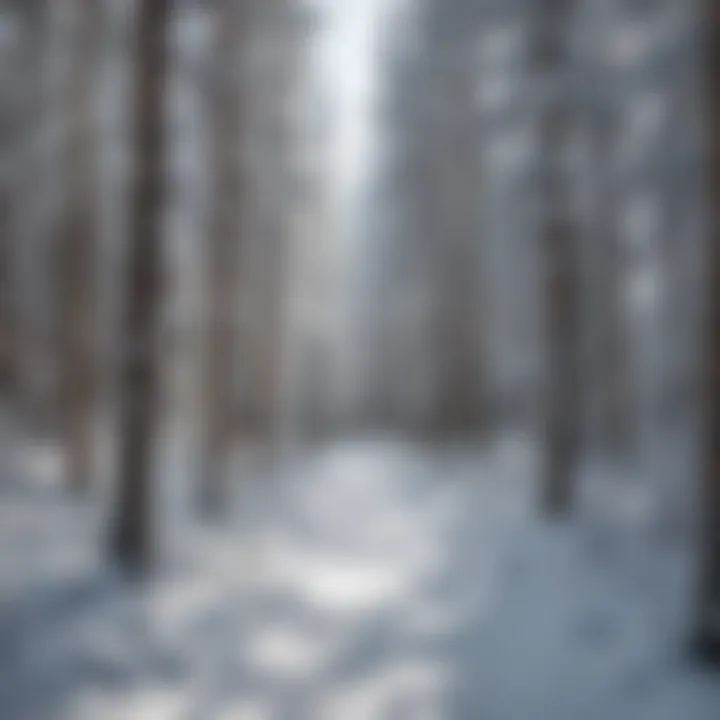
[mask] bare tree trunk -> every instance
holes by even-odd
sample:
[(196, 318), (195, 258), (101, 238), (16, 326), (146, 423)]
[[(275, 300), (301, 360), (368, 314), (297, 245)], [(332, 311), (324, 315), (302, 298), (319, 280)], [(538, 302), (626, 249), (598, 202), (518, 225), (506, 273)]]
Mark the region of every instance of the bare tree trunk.
[(97, 364), (95, 330), (96, 286), (96, 255), (98, 248), (98, 226), (96, 213), (98, 201), (96, 162), (97, 154), (93, 94), (94, 69), (97, 64), (96, 39), (99, 35), (101, 22), (100, 6), (96, 0), (73, 0), (71, 24), (72, 54), (67, 113), (68, 130), (66, 154), (67, 192), (60, 242), (61, 334), (61, 374), (60, 397), (65, 456), (65, 472), (68, 485), (78, 492), (87, 492), (92, 485), (93, 463), (93, 436)]
[[(263, 275), (266, 281), (266, 285), (261, 302), (262, 310), (260, 317), (262, 325), (259, 341), (258, 413), (260, 438), (265, 441), (271, 440), (278, 425), (279, 395), (281, 380), (283, 346), (282, 341), (283, 305), (283, 291), (282, 282), (284, 278), (287, 247), (287, 238), (285, 229), (278, 222), (264, 238), (268, 245), (269, 255)], [(279, 215), (286, 211), (276, 205), (274, 212)], [(280, 196), (276, 201), (283, 202)]]
[(12, 249), (13, 236), (8, 232), (7, 213), (7, 207), (4, 187), (0, 201), (0, 403), (10, 405), (15, 381), (15, 357), (16, 347), (15, 318), (12, 305), (12, 277)]
[(238, 49), (243, 21), (241, 4), (235, 0), (219, 0), (217, 5), (215, 51), (213, 70), (214, 93), (212, 113), (211, 161), (214, 179), (210, 234), (208, 244), (207, 321), (205, 369), (206, 424), (202, 463), (203, 475), (201, 479), (200, 500), (203, 512), (215, 513), (222, 507), (227, 491), (225, 473), (233, 436), (235, 338), (237, 329), (236, 303), (241, 226), (241, 214), (238, 208), (242, 203), (243, 168), (238, 161), (239, 143), (243, 136), (242, 127), (241, 94), (238, 90)]
[(437, 269), (439, 274), (439, 302), (438, 335), (440, 339), (438, 350), (441, 354), (441, 379), (439, 417), (444, 430), (452, 435), (470, 436), (483, 430), (486, 418), (481, 398), (483, 387), (483, 359), (478, 342), (480, 318), (479, 297), (476, 291), (478, 270), (476, 199), (480, 190), (477, 154), (478, 140), (474, 107), (469, 101), (473, 97), (471, 85), (474, 69), (469, 62), (470, 54), (460, 52), (453, 62), (451, 73), (457, 77), (448, 83), (454, 90), (454, 98), (448, 98), (447, 103), (456, 115), (448, 129), (444, 161), (446, 177), (445, 209), (447, 236), (438, 238), (440, 256)]
[(275, 127), (267, 141), (269, 162), (274, 171), (267, 190), (272, 200), (264, 208), (267, 231), (266, 288), (264, 293), (262, 318), (265, 325), (260, 349), (261, 369), (260, 388), (261, 408), (261, 432), (265, 440), (277, 442), (281, 417), (281, 390), (283, 385), (285, 344), (284, 330), (286, 322), (286, 286), (289, 270), (291, 237), (293, 233), (290, 209), (292, 198), (287, 177), (296, 170), (293, 165), (295, 147), (297, 94), (300, 90), (304, 69), (302, 20), (294, 15), (296, 11), (289, 0), (277, 0), (271, 35), (274, 51), (268, 80), (274, 89), (267, 104), (267, 121)]
[(720, 216), (718, 212), (720, 205), (720, 3), (716, 0), (705, 0), (706, 41), (708, 86), (709, 130), (709, 149), (711, 233), (708, 248), (709, 286), (708, 338), (705, 383), (706, 410), (704, 448), (705, 458), (699, 507), (701, 512), (700, 569), (696, 644), (700, 655), (720, 663)]
[(617, 79), (612, 73), (607, 60), (608, 44), (613, 27), (605, 16), (606, 6), (603, 0), (591, 4), (590, 28), (583, 80), (588, 84), (590, 101), (588, 123), (590, 150), (595, 200), (589, 241), (594, 244), (590, 258), (588, 272), (592, 274), (589, 291), (592, 310), (588, 319), (595, 341), (591, 345), (591, 379), (597, 401), (599, 438), (604, 450), (617, 460), (627, 459), (633, 443), (629, 341), (624, 301), (626, 264), (619, 235), (619, 203), (615, 165), (618, 128), (618, 108), (612, 95)]
[[(7, 174), (1, 181), (0, 192), (0, 410), (3, 405), (9, 406), (13, 404), (17, 367), (17, 338), (16, 291), (14, 277), (15, 252), (17, 241), (12, 224), (12, 183)], [(15, 159), (11, 151), (17, 141), (17, 114), (15, 103), (17, 94), (14, 90), (15, 74), (18, 70), (17, 55), (17, 48), (5, 48), (1, 61), (7, 69), (2, 75), (0, 91), (2, 98), (0, 109), (0, 152), (1, 162), (12, 167)], [(0, 4), (0, 11), (19, 23), (19, 17), (14, 4), (6, 0)]]
[(253, 11), (251, 44), (245, 45), (243, 51), (252, 57), (254, 48), (266, 48), (251, 66), (251, 73), (243, 100), (242, 137), (236, 139), (253, 147), (254, 162), (248, 163), (246, 170), (253, 178), (252, 188), (241, 188), (242, 216), (235, 219), (246, 239), (241, 242), (242, 266), (240, 296), (242, 323), (239, 340), (242, 374), (239, 401), (235, 410), (237, 430), (244, 436), (250, 436), (265, 442), (271, 439), (278, 424), (279, 389), (281, 384), (284, 294), (289, 230), (288, 210), (289, 202), (287, 176), (290, 171), (291, 133), (290, 107), (299, 75), (293, 12), (286, 0), (271, 0)]
[(633, 414), (631, 404), (630, 362), (628, 357), (629, 343), (626, 327), (626, 315), (623, 304), (624, 282), (623, 260), (619, 245), (617, 234), (612, 227), (613, 223), (614, 210), (607, 209), (612, 218), (604, 220), (607, 231), (606, 264), (606, 305), (603, 311), (607, 316), (603, 324), (600, 355), (604, 370), (601, 380), (602, 405), (601, 416), (601, 428), (606, 447), (615, 458), (625, 460), (629, 457), (633, 443)]
[(16, 410), (21, 422), (36, 431), (45, 432), (49, 430), (51, 409), (53, 403), (50, 373), (52, 353), (48, 335), (50, 309), (45, 304), (49, 290), (45, 271), (47, 252), (44, 229), (48, 216), (49, 204), (46, 189), (44, 161), (48, 153), (40, 152), (48, 129), (46, 98), (46, 65), (52, 44), (49, 19), (51, 6), (47, 0), (27, 0), (27, 2), (10, 2), (10, 6), (15, 10), (19, 28), (19, 66), (17, 73), (22, 76), (15, 98), (19, 124), (13, 155), (13, 174), (11, 232), (17, 238), (12, 254), (12, 269), (16, 282), (13, 292), (17, 313), (15, 340), (17, 345), (16, 381), (17, 385)]
[(571, 127), (571, 120), (566, 82), (570, 57), (568, 17), (571, 9), (571, 0), (544, 0), (539, 4), (535, 62), (548, 94), (543, 100), (540, 136), (543, 170), (542, 184), (544, 205), (541, 232), (542, 254), (545, 267), (546, 336), (545, 437), (542, 485), (544, 509), (551, 515), (566, 514), (572, 506), (579, 455), (580, 434), (578, 304), (578, 251), (576, 234), (572, 219), (571, 196), (566, 165), (567, 143)]
[(135, 72), (135, 175), (131, 191), (131, 230), (127, 259), (126, 301), (121, 332), (121, 350), (123, 354), (120, 371), (120, 472), (115, 524), (111, 541), (112, 554), (122, 567), (131, 572), (143, 572), (151, 561), (151, 491), (153, 435), (158, 393), (157, 362), (157, 344), (161, 288), (161, 226), (163, 202), (164, 158), (164, 104), (167, 58), (167, 31), (171, 0), (145, 0), (138, 5), (138, 42)]

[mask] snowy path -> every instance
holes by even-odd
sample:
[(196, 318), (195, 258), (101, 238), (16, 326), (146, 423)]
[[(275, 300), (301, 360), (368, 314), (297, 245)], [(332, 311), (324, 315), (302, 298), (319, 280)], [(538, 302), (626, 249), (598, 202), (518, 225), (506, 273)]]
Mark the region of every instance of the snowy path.
[(262, 482), (245, 479), (238, 492), (243, 510), (217, 528), (175, 525), (169, 538), (180, 551), (163, 575), (140, 592), (124, 586), (99, 561), (100, 522), (52, 488), (4, 492), (0, 510), (0, 713), (3, 720), (136, 719), (422, 720), (432, 718), (468, 720), (716, 720), (720, 715), (720, 677), (705, 676), (687, 664), (680, 651), (682, 560), (607, 518), (589, 524), (586, 512), (573, 526), (545, 529), (533, 518), (532, 453), (521, 442), (509, 440), (485, 455), (459, 449), (436, 450), (383, 442), (335, 445), (293, 464), (291, 473)]

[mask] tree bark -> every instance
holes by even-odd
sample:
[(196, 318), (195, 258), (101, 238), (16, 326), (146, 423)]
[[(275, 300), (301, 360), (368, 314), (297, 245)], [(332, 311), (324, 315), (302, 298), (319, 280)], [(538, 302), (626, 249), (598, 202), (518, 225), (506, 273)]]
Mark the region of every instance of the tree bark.
[(589, 159), (593, 176), (594, 202), (589, 240), (594, 246), (588, 260), (588, 293), (591, 306), (587, 319), (592, 337), (589, 377), (597, 403), (597, 431), (602, 449), (615, 460), (628, 460), (634, 440), (631, 376), (630, 341), (624, 298), (626, 279), (626, 265), (618, 227), (619, 203), (615, 166), (619, 119), (617, 103), (613, 94), (618, 81), (607, 61), (608, 44), (613, 27), (604, 16), (606, 9), (604, 0), (591, 3), (592, 11), (584, 59), (583, 82), (587, 84), (589, 101), (588, 108)]
[(52, 411), (55, 401), (52, 375), (54, 355), (50, 335), (52, 309), (47, 303), (49, 288), (47, 268), (48, 248), (45, 235), (46, 224), (49, 214), (47, 152), (40, 152), (48, 131), (49, 106), (47, 100), (46, 73), (52, 38), (50, 16), (51, 6), (48, 0), (29, 0), (9, 3), (19, 20), (19, 66), (17, 73), (22, 76), (15, 98), (19, 126), (15, 140), (10, 230), (16, 238), (12, 253), (5, 258), (13, 263), (11, 268), (16, 284), (5, 292), (12, 292), (16, 308), (15, 338), (17, 361), (15, 366), (16, 398), (16, 413), (21, 423), (34, 433), (47, 434), (52, 424)]
[(101, 22), (100, 5), (94, 0), (73, 0), (72, 15), (72, 58), (67, 106), (68, 133), (65, 159), (66, 163), (67, 193), (60, 239), (61, 337), (61, 375), (60, 396), (64, 442), (66, 483), (77, 492), (86, 492), (91, 488), (93, 469), (93, 413), (95, 409), (97, 364), (95, 331), (96, 285), (96, 255), (98, 248), (97, 201), (97, 152), (94, 116), (93, 85), (97, 45)]
[[(0, 189), (0, 409), (4, 406), (8, 407), (14, 404), (14, 392), (17, 379), (17, 355), (18, 347), (16, 303), (17, 299), (14, 275), (15, 254), (17, 243), (12, 221), (12, 200), (13, 184), (8, 177), (4, 177)], [(17, 112), (15, 106), (17, 93), (13, 91), (14, 76), (18, 69), (17, 56), (17, 47), (3, 54), (2, 61), (15, 72), (4, 72), (2, 80), (2, 105), (0, 105), (0, 153), (3, 163), (12, 165), (16, 159), (12, 154), (11, 149), (18, 140)], [(21, 22), (14, 4), (6, 0), (0, 4), (0, 12), (8, 14), (18, 22)]]
[(157, 359), (157, 344), (161, 290), (161, 227), (163, 203), (164, 157), (164, 104), (167, 58), (166, 39), (171, 0), (145, 0), (138, 5), (137, 23), (138, 33), (135, 72), (135, 174), (131, 191), (131, 230), (127, 259), (126, 297), (121, 329), (120, 408), (120, 472), (115, 524), (111, 541), (111, 553), (121, 567), (132, 573), (142, 573), (151, 561), (151, 496), (153, 433), (158, 396)]
[(563, 515), (570, 511), (573, 502), (579, 458), (580, 432), (580, 408), (578, 288), (578, 258), (577, 235), (572, 216), (571, 196), (565, 159), (571, 127), (570, 101), (566, 85), (570, 59), (568, 18), (572, 7), (571, 0), (544, 0), (539, 5), (536, 32), (535, 61), (539, 78), (547, 91), (540, 123), (540, 138), (543, 169), (542, 177), (543, 207), (540, 236), (544, 266), (546, 354), (544, 450), (542, 484), (544, 510), (551, 515)]
[(12, 401), (13, 390), (15, 383), (15, 356), (17, 344), (15, 328), (15, 317), (13, 312), (12, 251), (13, 238), (8, 228), (7, 215), (6, 188), (3, 188), (0, 200), (0, 403), (9, 406)]
[(720, 214), (717, 210), (720, 206), (720, 1), (706, 0), (704, 5), (705, 15), (707, 66), (709, 127), (708, 141), (709, 145), (708, 168), (710, 177), (709, 204), (711, 231), (708, 247), (708, 271), (709, 275), (707, 343), (705, 377), (705, 410), (704, 465), (700, 491), (701, 528), (696, 640), (697, 649), (702, 656), (720, 663)]
[(472, 54), (456, 50), (456, 55), (452, 58), (448, 85), (454, 95), (446, 99), (454, 116), (446, 129), (443, 164), (445, 198), (444, 214), (446, 233), (436, 239), (439, 245), (438, 271), (438, 303), (437, 331), (440, 368), (439, 424), (442, 431), (452, 436), (470, 437), (483, 431), (486, 418), (481, 397), (483, 389), (483, 358), (479, 340), (480, 310), (478, 306), (477, 279), (478, 268), (476, 207), (480, 176), (477, 158), (479, 140), (473, 103), (473, 68), (471, 64)]
[(244, 26), (240, 3), (235, 0), (219, 0), (216, 10), (215, 53), (213, 68), (214, 96), (212, 102), (212, 120), (211, 159), (214, 182), (208, 245), (207, 324), (205, 371), (206, 425), (203, 451), (200, 496), (201, 510), (214, 515), (223, 506), (227, 493), (225, 472), (234, 434), (234, 365), (236, 357), (237, 315), (235, 309), (236, 305), (241, 227), (241, 210), (243, 195), (243, 169), (238, 159), (239, 144), (243, 137), (242, 125), (241, 94), (238, 88), (238, 50), (242, 41), (241, 33)]

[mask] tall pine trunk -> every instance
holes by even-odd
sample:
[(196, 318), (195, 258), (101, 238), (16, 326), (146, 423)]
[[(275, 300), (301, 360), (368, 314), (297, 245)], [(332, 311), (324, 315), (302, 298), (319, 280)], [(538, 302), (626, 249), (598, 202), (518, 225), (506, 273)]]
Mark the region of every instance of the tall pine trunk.
[(161, 294), (161, 227), (163, 204), (164, 156), (164, 96), (167, 60), (167, 40), (170, 0), (145, 0), (138, 5), (137, 25), (138, 33), (135, 72), (135, 174), (131, 191), (131, 234), (128, 247), (125, 290), (126, 294), (121, 333), (120, 399), (119, 488), (111, 548), (113, 556), (125, 570), (135, 573), (145, 570), (151, 559), (151, 502), (153, 433), (158, 397), (157, 356), (158, 323)]
[[(12, 200), (13, 184), (7, 176), (0, 181), (0, 410), (13, 404), (17, 369), (17, 324), (16, 304), (17, 300), (14, 268), (17, 243), (12, 221)], [(18, 129), (16, 104), (18, 95), (14, 88), (15, 74), (19, 68), (17, 48), (6, 48), (2, 60), (8, 70), (2, 76), (0, 111), (0, 157), (2, 163), (13, 167), (16, 160), (12, 151), (18, 140)], [(0, 4), (0, 11), (19, 23), (19, 15), (13, 4), (6, 1)]]
[(21, 424), (34, 432), (47, 433), (52, 425), (51, 415), (54, 402), (51, 374), (53, 354), (48, 331), (52, 309), (46, 305), (49, 290), (46, 271), (48, 250), (44, 231), (49, 212), (47, 187), (49, 183), (46, 170), (48, 118), (53, 116), (47, 104), (47, 67), (52, 35), (49, 30), (51, 4), (46, 0), (28, 0), (10, 3), (19, 21), (19, 66), (17, 73), (23, 78), (15, 96), (18, 130), (14, 143), (11, 213), (9, 230), (15, 238), (11, 257), (15, 286), (4, 290), (12, 293), (16, 308), (15, 339), (17, 360), (15, 364), (16, 412)]
[(544, 425), (544, 453), (542, 473), (543, 508), (551, 515), (563, 515), (571, 509), (575, 489), (580, 447), (580, 408), (578, 288), (578, 247), (571, 206), (572, 202), (566, 159), (571, 126), (570, 100), (567, 83), (570, 63), (569, 17), (572, 6), (571, 0), (543, 0), (538, 7), (534, 61), (539, 79), (545, 91), (540, 123), (540, 149), (543, 167), (542, 179), (543, 213), (540, 230), (541, 254), (544, 266), (546, 354)]
[(96, 255), (98, 248), (98, 226), (96, 213), (98, 204), (96, 125), (94, 121), (93, 83), (97, 54), (96, 40), (100, 33), (100, 5), (94, 0), (72, 0), (71, 35), (72, 58), (68, 92), (68, 134), (65, 147), (66, 199), (60, 239), (61, 347), (60, 401), (62, 417), (61, 430), (64, 436), (65, 472), (68, 485), (78, 492), (85, 492), (91, 487), (93, 468), (93, 420), (97, 364), (95, 330), (96, 286)]
[(720, 205), (720, 2), (716, 0), (705, 0), (705, 14), (709, 119), (708, 127), (710, 188), (709, 203), (712, 230), (708, 246), (709, 290), (708, 327), (705, 388), (706, 407), (704, 449), (705, 461), (701, 486), (700, 508), (701, 516), (699, 590), (698, 594), (697, 645), (701, 654), (720, 663), (720, 215), (717, 210)]
[(588, 106), (589, 160), (593, 177), (594, 206), (591, 221), (593, 225), (588, 241), (593, 244), (588, 260), (588, 292), (592, 306), (588, 319), (593, 340), (590, 346), (591, 360), (588, 395), (595, 395), (597, 406), (597, 431), (601, 447), (613, 459), (623, 461), (628, 459), (633, 445), (633, 418), (629, 335), (624, 298), (627, 272), (619, 230), (619, 213), (620, 201), (616, 168), (619, 115), (616, 94), (619, 80), (607, 56), (611, 34), (615, 27), (604, 0), (594, 0), (589, 6), (588, 28), (583, 59), (583, 81), (588, 87)]
[(6, 188), (2, 188), (0, 200), (0, 406), (5, 405), (10, 406), (13, 400), (12, 396), (15, 383), (16, 336), (15, 329), (15, 318), (13, 304), (13, 279), (12, 262), (13, 238), (9, 229), (7, 220), (8, 214)]
[(225, 502), (227, 493), (226, 474), (233, 437), (235, 340), (237, 334), (236, 305), (240, 241), (243, 168), (238, 159), (239, 144), (242, 139), (241, 94), (238, 90), (238, 52), (243, 24), (242, 4), (236, 0), (220, 0), (216, 7), (215, 47), (211, 128), (211, 168), (214, 178), (208, 245), (208, 277), (206, 285), (205, 392), (205, 428), (200, 495), (201, 509), (207, 513), (217, 513)]
[[(474, 70), (468, 41), (464, 32), (446, 58), (445, 93), (444, 105), (449, 116), (445, 116), (444, 138), (439, 156), (443, 209), (444, 234), (436, 238), (438, 247), (437, 350), (440, 355), (438, 414), (440, 432), (449, 436), (472, 437), (481, 432), (486, 418), (481, 399), (483, 387), (483, 359), (480, 348), (478, 327), (481, 313), (478, 306), (477, 279), (478, 258), (476, 252), (478, 219), (476, 213), (480, 176), (476, 111), (472, 101), (473, 96)], [(474, 26), (470, 23), (465, 32)]]

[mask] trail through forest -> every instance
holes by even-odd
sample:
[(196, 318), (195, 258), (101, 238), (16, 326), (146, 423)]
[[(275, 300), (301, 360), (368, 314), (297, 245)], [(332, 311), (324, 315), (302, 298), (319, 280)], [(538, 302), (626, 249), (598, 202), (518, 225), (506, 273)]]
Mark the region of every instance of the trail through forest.
[[(173, 557), (161, 575), (143, 587), (133, 587), (106, 569), (100, 556), (102, 518), (51, 484), (52, 456), (35, 453), (35, 483), (4, 489), (1, 507), (0, 705), (7, 720), (57, 718), (283, 718), (315, 720), (409, 718), (671, 719), (714, 720), (720, 703), (720, 687), (711, 675), (705, 676), (682, 655), (686, 555), (677, 542), (660, 551), (637, 520), (644, 504), (636, 482), (612, 483), (588, 473), (585, 506), (570, 526), (548, 526), (533, 517), (533, 443), (515, 435), (482, 454), (459, 445), (435, 448), (382, 439), (329, 444), (287, 460), (271, 474), (263, 461), (239, 463), (246, 475), (236, 483), (238, 505), (217, 527), (166, 516), (161, 526)], [(606, 504), (591, 487), (601, 487), (616, 495)]]

